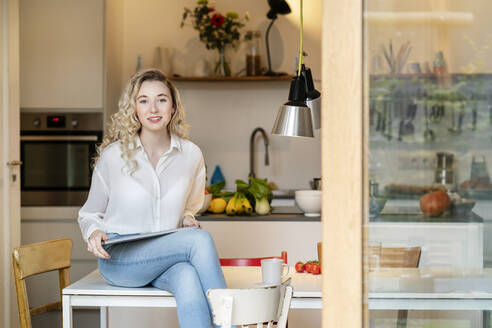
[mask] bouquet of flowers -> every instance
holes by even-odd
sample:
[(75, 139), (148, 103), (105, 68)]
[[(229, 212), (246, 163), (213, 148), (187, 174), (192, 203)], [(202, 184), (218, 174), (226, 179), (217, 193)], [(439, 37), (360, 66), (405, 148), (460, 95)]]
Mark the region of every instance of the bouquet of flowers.
[(192, 10), (185, 7), (181, 24), (182, 28), (187, 20), (191, 20), (192, 27), (199, 32), (199, 37), (201, 41), (205, 43), (207, 49), (217, 49), (219, 52), (219, 61), (215, 69), (216, 73), (220, 70), (224, 71), (222, 75), (230, 76), (230, 69), (224, 57), (225, 46), (230, 45), (235, 48), (238, 46), (240, 39), (240, 30), (244, 25), (244, 21), (250, 20), (248, 12), (242, 21), (237, 12), (227, 12), (225, 16), (220, 13), (215, 11), (214, 7), (209, 6), (208, 0), (197, 0), (197, 6)]

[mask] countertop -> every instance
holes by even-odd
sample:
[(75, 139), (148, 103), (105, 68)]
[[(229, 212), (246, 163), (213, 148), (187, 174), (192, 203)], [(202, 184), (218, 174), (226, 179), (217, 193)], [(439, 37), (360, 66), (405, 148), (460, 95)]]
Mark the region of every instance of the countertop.
[(371, 218), (369, 222), (399, 222), (406, 223), (410, 222), (429, 223), (482, 223), (484, 222), (483, 218), (472, 211), (467, 213), (452, 213), (449, 211), (445, 212), (442, 216), (436, 217), (427, 217), (421, 212), (419, 202), (418, 200), (388, 200), (380, 215), (375, 218)]
[(417, 214), (381, 214), (380, 216), (370, 219), (370, 222), (398, 222), (411, 223), (409, 222), (418, 223), (483, 223), (483, 218), (472, 212), (469, 213), (461, 215), (457, 215), (445, 214), (441, 216), (437, 217), (428, 217), (421, 213)]
[[(429, 223), (483, 223), (482, 217), (472, 212), (467, 215), (459, 216), (445, 216), (434, 218), (426, 217), (422, 214), (414, 213), (392, 213), (386, 212), (386, 208), (380, 216), (375, 218), (370, 219), (370, 222), (406, 222)], [(201, 221), (244, 222), (259, 222), (263, 221), (278, 222), (320, 222), (322, 217), (307, 217), (300, 213), (275, 213), (268, 215), (261, 216), (257, 215), (249, 216), (228, 216), (224, 214), (217, 214), (208, 213), (196, 217)], [(45, 220), (49, 221), (54, 220), (65, 220), (70, 221), (78, 217), (79, 207), (21, 207), (21, 214), (22, 221), (36, 221)]]
[(231, 221), (229, 222), (238, 221), (246, 221), (250, 222), (259, 221), (266, 221), (289, 222), (321, 222), (321, 216), (313, 217), (307, 217), (303, 214), (291, 213), (276, 213), (268, 215), (237, 216), (230, 216), (223, 214), (217, 214), (207, 213), (196, 217), (200, 221)]

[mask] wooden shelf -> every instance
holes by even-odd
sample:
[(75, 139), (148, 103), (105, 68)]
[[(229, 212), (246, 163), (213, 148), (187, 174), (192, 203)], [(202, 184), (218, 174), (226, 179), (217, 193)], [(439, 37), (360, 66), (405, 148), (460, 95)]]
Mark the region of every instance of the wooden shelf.
[(396, 24), (410, 24), (419, 25), (424, 24), (445, 25), (454, 27), (465, 26), (471, 26), (474, 21), (473, 13), (467, 12), (451, 12), (445, 11), (423, 12), (373, 12), (369, 11), (364, 13), (364, 17), (368, 23), (393, 25)]
[(293, 76), (289, 75), (283, 75), (281, 76), (241, 76), (219, 77), (170, 77), (170, 80), (175, 81), (184, 82), (188, 81), (193, 82), (228, 82), (251, 81), (249, 82), (258, 81), (289, 81), (293, 79)]
[(370, 78), (442, 78), (456, 76), (466, 76), (485, 77), (492, 76), (492, 73), (420, 73), (412, 74), (408, 73), (396, 74), (391, 74), (369, 74)]

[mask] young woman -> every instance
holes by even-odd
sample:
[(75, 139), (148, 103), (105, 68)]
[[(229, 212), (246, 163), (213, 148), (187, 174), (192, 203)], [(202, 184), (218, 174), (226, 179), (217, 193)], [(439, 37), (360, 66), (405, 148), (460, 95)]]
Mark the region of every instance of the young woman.
[(176, 298), (178, 318), (181, 327), (210, 327), (212, 323), (210, 308), (205, 295), (209, 288), (225, 288), (225, 281), (213, 241), (208, 232), (200, 229), (186, 229), (165, 236), (119, 244), (103, 246), (101, 241), (121, 235), (164, 230), (179, 227), (201, 226), (193, 217), (203, 203), (205, 180), (205, 169), (203, 157), (199, 148), (186, 138), (185, 114), (176, 88), (159, 70), (150, 69), (136, 73), (130, 80), (119, 102), (119, 111), (112, 116), (112, 124), (98, 151), (89, 194), (87, 201), (80, 211), (78, 221), (89, 251), (98, 257), (99, 270), (106, 281), (114, 285), (128, 287), (138, 287), (150, 284), (158, 288), (172, 292)]

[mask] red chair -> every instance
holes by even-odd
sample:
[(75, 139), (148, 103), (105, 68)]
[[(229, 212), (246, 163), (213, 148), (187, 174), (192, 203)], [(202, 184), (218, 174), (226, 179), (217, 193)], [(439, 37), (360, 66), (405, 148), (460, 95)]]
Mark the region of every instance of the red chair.
[(287, 253), (286, 251), (282, 251), (280, 256), (267, 257), (255, 258), (221, 258), (220, 261), (221, 266), (261, 266), (261, 260), (264, 259), (278, 258), (283, 259), (284, 263), (287, 264)]

